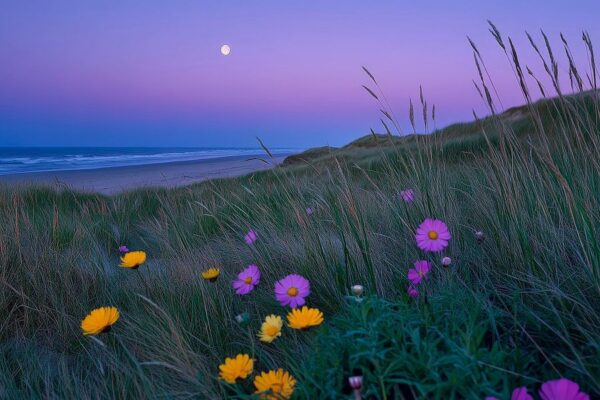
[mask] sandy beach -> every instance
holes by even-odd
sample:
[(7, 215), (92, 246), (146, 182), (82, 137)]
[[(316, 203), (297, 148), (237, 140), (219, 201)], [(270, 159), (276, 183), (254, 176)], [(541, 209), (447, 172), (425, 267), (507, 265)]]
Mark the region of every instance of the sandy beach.
[(248, 156), (244, 155), (189, 161), (175, 162), (83, 170), (38, 172), (0, 175), (0, 184), (9, 185), (45, 185), (57, 188), (70, 188), (74, 190), (89, 192), (97, 192), (108, 195), (144, 187), (172, 187), (183, 186), (211, 179), (241, 176), (254, 172), (270, 168), (282, 162), (287, 155), (276, 155), (269, 165), (257, 158), (265, 159), (264, 155)]

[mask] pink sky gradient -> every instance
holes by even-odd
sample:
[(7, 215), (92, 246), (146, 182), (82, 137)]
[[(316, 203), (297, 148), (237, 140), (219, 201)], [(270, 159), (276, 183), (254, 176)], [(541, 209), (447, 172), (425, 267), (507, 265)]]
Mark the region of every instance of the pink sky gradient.
[[(544, 28), (550, 36), (564, 65), (558, 33), (563, 32), (571, 40), (576, 58), (585, 66), (587, 62), (580, 38), (582, 29), (587, 29), (594, 40), (599, 38), (598, 18), (600, 5), (597, 1), (578, 1), (576, 6), (566, 1), (465, 1), (373, 1), (284, 2), (278, 1), (108, 1), (93, 5), (63, 1), (13, 2), (0, 9), (0, 120), (0, 145), (139, 145), (140, 141), (149, 146), (256, 146), (255, 136), (260, 136), (271, 146), (307, 147), (327, 144), (340, 145), (366, 133), (371, 127), (380, 131), (378, 108), (359, 85), (369, 83), (360, 67), (365, 64), (378, 78), (405, 130), (409, 97), (416, 101), (421, 83), (430, 104), (436, 103), (438, 126), (471, 119), (472, 110), (485, 111), (471, 81), (476, 75), (467, 34), (479, 44), (506, 107), (523, 102), (505, 58), (487, 31), (486, 19), (492, 19), (505, 35), (513, 36), (526, 64), (541, 74), (542, 70), (523, 35), (526, 29), (539, 38), (539, 28)], [(231, 44), (232, 54), (224, 58), (218, 51), (222, 43)]]

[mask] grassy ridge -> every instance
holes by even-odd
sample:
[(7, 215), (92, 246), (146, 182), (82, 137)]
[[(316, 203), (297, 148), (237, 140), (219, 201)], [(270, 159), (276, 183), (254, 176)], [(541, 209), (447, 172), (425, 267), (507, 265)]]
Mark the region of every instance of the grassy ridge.
[[(536, 389), (543, 380), (564, 376), (577, 380), (588, 393), (600, 393), (600, 213), (600, 103), (597, 90), (573, 96), (563, 96), (469, 124), (450, 127), (433, 135), (395, 139), (379, 138), (376, 146), (362, 142), (284, 167), (237, 179), (213, 181), (174, 190), (142, 190), (109, 197), (38, 188), (0, 190), (0, 308), (5, 316), (0, 326), (0, 394), (13, 398), (195, 398), (242, 397), (253, 390), (247, 381), (231, 389), (216, 381), (218, 363), (238, 352), (253, 352), (257, 372), (282, 366), (298, 379), (298, 398), (344, 398), (350, 394), (345, 379), (356, 372), (365, 375), (365, 397), (388, 398), (480, 398), (493, 394), (506, 397), (517, 384)], [(290, 273), (299, 273), (311, 280), (312, 290), (307, 303), (324, 311), (326, 324), (313, 332), (293, 332), (289, 329), (270, 346), (258, 342), (255, 335), (265, 314), (285, 314), (273, 297), (273, 282)], [(454, 259), (451, 268), (440, 267), (440, 255), (429, 256), (415, 248), (414, 230), (427, 216), (445, 220), (454, 236), (444, 254)], [(79, 321), (94, 307), (115, 304), (123, 315), (110, 333), (96, 340), (82, 337)], [(426, 258), (435, 265), (424, 291), (417, 302), (406, 295), (407, 271), (416, 260)], [(264, 277), (250, 296), (235, 296), (230, 282), (249, 262), (259, 265)], [(135, 272), (118, 268), (118, 245), (148, 251), (150, 261)], [(216, 265), (224, 272), (214, 285), (202, 281), (199, 272)], [(367, 297), (361, 304), (348, 298), (350, 284), (365, 284)], [(398, 190), (409, 187), (416, 189), (416, 202), (407, 205), (398, 199)], [(242, 235), (252, 227), (260, 236), (254, 247), (245, 246)], [(249, 330), (240, 328), (233, 317), (247, 311), (252, 318)], [(485, 241), (477, 242), (474, 231), (485, 232)], [(310, 217), (304, 210), (309, 206), (316, 210)]]

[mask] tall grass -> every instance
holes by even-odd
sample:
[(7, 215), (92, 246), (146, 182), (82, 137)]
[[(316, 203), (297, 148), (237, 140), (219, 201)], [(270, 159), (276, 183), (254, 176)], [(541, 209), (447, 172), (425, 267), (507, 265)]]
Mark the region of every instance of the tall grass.
[[(298, 398), (344, 398), (350, 394), (345, 379), (356, 372), (365, 376), (365, 396), (376, 398), (480, 398), (491, 393), (505, 398), (516, 384), (535, 388), (544, 380), (566, 375), (590, 393), (600, 394), (600, 158), (600, 106), (593, 49), (589, 35), (582, 36), (591, 60), (585, 74), (574, 65), (567, 42), (563, 42), (575, 95), (566, 95), (561, 83), (557, 59), (549, 45), (544, 49), (531, 40), (557, 96), (534, 104), (529, 85), (543, 88), (544, 79), (526, 72), (512, 43), (492, 25), (492, 32), (516, 76), (527, 104), (518, 123), (501, 113), (482, 55), (473, 42), (474, 57), (480, 72), (477, 86), (492, 115), (468, 125), (440, 130), (431, 135), (391, 140), (369, 150), (351, 149), (309, 165), (279, 168), (232, 180), (218, 180), (175, 190), (140, 190), (111, 197), (35, 187), (21, 189), (1, 188), (0, 202), (0, 398), (200, 398), (241, 397), (252, 390), (248, 381), (235, 390), (217, 382), (217, 367), (225, 356), (253, 351), (258, 371), (282, 366), (298, 379)], [(273, 282), (289, 273), (299, 273), (311, 280), (310, 304), (323, 310), (327, 322), (314, 332), (289, 332), (270, 345), (259, 344), (254, 336), (264, 315), (285, 312), (273, 299)], [(454, 258), (451, 268), (443, 269), (438, 255), (429, 257), (435, 266), (424, 295), (416, 302), (406, 296), (406, 273), (415, 260), (425, 257), (414, 244), (414, 229), (427, 216), (445, 220), (454, 236), (445, 254)], [(92, 307), (116, 305), (123, 315), (110, 333), (93, 339), (82, 337), (78, 324)], [(242, 299), (229, 286), (236, 273), (251, 262), (259, 265), (264, 276), (256, 291)], [(150, 262), (134, 272), (117, 268), (119, 244), (148, 251)], [(224, 273), (214, 285), (201, 281), (200, 270), (219, 265)], [(360, 304), (347, 297), (351, 283), (365, 284), (368, 298)], [(417, 201), (403, 204), (396, 193), (407, 186), (416, 189)], [(242, 237), (250, 227), (257, 231), (260, 238), (252, 248), (245, 245)], [(250, 329), (240, 328), (233, 317), (247, 311), (252, 317)], [(382, 101), (386, 126), (402, 126)], [(421, 96), (422, 114), (427, 126), (436, 126), (427, 110), (426, 100)], [(369, 89), (376, 100), (384, 99), (377, 87)], [(483, 242), (476, 241), (475, 230), (486, 234)], [(305, 213), (306, 206), (316, 209), (311, 217)]]

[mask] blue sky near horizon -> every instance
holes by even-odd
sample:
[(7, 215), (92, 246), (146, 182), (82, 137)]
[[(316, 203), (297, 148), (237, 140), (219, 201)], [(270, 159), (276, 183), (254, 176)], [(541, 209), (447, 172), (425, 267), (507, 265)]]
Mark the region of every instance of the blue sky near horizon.
[[(476, 40), (506, 107), (522, 103), (517, 84), (503, 54), (489, 34), (486, 19), (491, 19), (523, 52), (523, 62), (541, 75), (542, 69), (525, 39), (526, 30), (538, 38), (540, 27), (548, 33), (561, 61), (563, 77), (568, 77), (558, 34), (562, 31), (570, 41), (578, 63), (588, 67), (580, 32), (586, 28), (594, 41), (600, 41), (600, 1), (507, 1), (484, 2), (471, 0), (443, 1), (372, 1), (284, 2), (272, 0), (242, 1), (157, 1), (111, 0), (99, 3), (57, 0), (53, 1), (9, 2), (0, 11), (0, 146), (162, 146), (255, 147), (257, 135), (269, 146), (301, 148), (328, 144), (337, 146), (367, 133), (370, 127), (380, 131), (378, 107), (360, 86), (369, 82), (360, 67), (364, 64), (377, 76), (404, 129), (408, 130), (408, 98), (417, 99), (421, 83), (430, 104), (435, 104), (438, 126), (471, 119), (472, 110), (485, 111), (471, 81), (477, 75), (466, 35)], [(232, 54), (223, 57), (218, 50), (223, 43), (231, 44)]]

